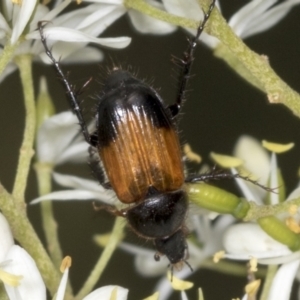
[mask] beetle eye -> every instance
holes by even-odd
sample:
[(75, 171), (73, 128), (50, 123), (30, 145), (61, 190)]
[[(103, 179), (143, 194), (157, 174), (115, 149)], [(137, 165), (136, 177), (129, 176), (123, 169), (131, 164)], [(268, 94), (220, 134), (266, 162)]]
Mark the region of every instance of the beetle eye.
[(157, 253), (155, 253), (154, 256), (154, 260), (156, 261), (160, 261), (160, 255)]

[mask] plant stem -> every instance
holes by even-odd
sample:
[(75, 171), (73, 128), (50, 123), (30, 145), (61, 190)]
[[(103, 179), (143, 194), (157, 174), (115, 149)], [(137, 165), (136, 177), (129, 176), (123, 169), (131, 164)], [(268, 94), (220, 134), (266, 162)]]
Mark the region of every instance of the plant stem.
[(250, 201), (250, 208), (247, 213), (247, 214), (243, 219), (243, 221), (247, 222), (259, 219), (260, 218), (271, 216), (274, 216), (280, 213), (287, 212), (288, 212), (291, 206), (294, 205), (300, 206), (300, 198), (296, 198), (291, 200), (274, 205), (258, 205), (254, 202)]
[[(42, 201), (41, 204), (41, 210), (43, 231), (44, 231), (47, 243), (47, 248), (49, 252), (51, 258), (56, 268), (60, 268), (59, 267), (62, 261), (63, 257), (61, 249), (59, 242), (57, 231), (57, 224), (54, 217), (53, 210), (53, 206), (52, 201)], [(50, 193), (52, 189), (51, 180), (52, 166), (48, 164), (37, 162), (34, 167), (36, 172), (38, 183), (39, 195), (41, 196)]]
[(0, 300), (9, 300), (8, 296), (4, 287), (4, 286), (3, 282), (0, 282)]
[(15, 52), (15, 50), (18, 46), (18, 43), (17, 43), (13, 45), (9, 44), (6, 44), (2, 52), (0, 59), (0, 75), (2, 74), (7, 65), (12, 59), (13, 56)]
[(100, 257), (94, 268), (82, 288), (78, 293), (75, 298), (76, 300), (80, 300), (89, 293), (93, 288), (99, 279), (108, 263), (112, 255), (116, 249), (118, 245), (118, 243), (122, 240), (123, 236), (123, 231), (126, 223), (123, 218), (117, 217), (112, 231), (109, 240)]
[[(218, 263), (214, 263), (211, 258), (210, 258), (201, 262), (199, 266), (198, 267), (228, 275), (242, 277), (246, 277), (247, 273), (247, 271), (245, 267), (245, 265), (237, 263), (232, 261), (222, 260)], [(266, 273), (264, 269), (259, 269), (259, 270), (256, 274), (261, 277), (264, 277)]]
[(271, 285), (276, 274), (278, 267), (277, 265), (269, 265), (268, 268), (267, 273), (264, 284), (261, 296), (260, 295), (260, 300), (267, 300), (268, 298), (269, 293)]
[(267, 96), (270, 103), (281, 103), (285, 105), (296, 115), (300, 118), (300, 95), (290, 88), (274, 71), (271, 67), (268, 58), (265, 56), (257, 54), (247, 47), (239, 37), (235, 34), (217, 9), (215, 9), (212, 15), (212, 19), (210, 23), (210, 26), (207, 31), (210, 34), (218, 38), (228, 49), (240, 62), (252, 76), (250, 83), (254, 81), (256, 85), (263, 89)]
[(16, 62), (19, 68), (20, 72), (20, 76), (23, 88), (25, 109), (26, 110), (25, 123), (25, 127), (23, 137), (23, 141), (20, 150), (19, 160), (13, 190), (13, 194), (15, 201), (24, 206), (24, 197), (31, 160), (34, 154), (33, 146), (35, 135), (36, 114), (35, 109), (34, 89), (33, 85), (32, 74), (32, 59), (30, 55), (23, 55), (16, 58)]

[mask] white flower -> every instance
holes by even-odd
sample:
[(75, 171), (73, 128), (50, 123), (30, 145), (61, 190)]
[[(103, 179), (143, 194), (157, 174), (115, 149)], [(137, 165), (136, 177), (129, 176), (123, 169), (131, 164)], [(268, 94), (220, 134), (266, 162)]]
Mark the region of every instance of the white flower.
[(0, 213), (0, 245), (1, 243), (0, 252), (0, 262), (3, 262), (9, 250), (14, 244), (14, 242), (12, 234), (8, 223), (6, 219), (3, 215), (4, 214)]
[(181, 299), (184, 300), (188, 300), (188, 298), (185, 292), (186, 291), (181, 291)]
[[(89, 145), (84, 139), (79, 127), (77, 118), (71, 111), (67, 111), (55, 115), (47, 119), (40, 127), (38, 131), (36, 147), (38, 162), (48, 164), (53, 168), (58, 165), (69, 162), (82, 163), (87, 163), (89, 159), (88, 149)], [(111, 205), (121, 205), (121, 203), (117, 198), (113, 190), (105, 189), (99, 182), (70, 175), (53, 172), (53, 179), (60, 185), (70, 189), (61, 191), (56, 191), (37, 198), (30, 203), (35, 204), (42, 201), (53, 200), (96, 200)]]
[[(144, 34), (146, 33), (157, 34), (161, 35), (171, 33), (175, 30), (176, 30), (176, 26), (170, 24), (153, 18), (149, 16), (145, 15), (142, 14), (134, 10), (130, 9), (129, 8), (128, 13), (128, 14), (132, 23), (137, 31)], [(160, 3), (156, 1), (150, 0), (146, 0), (147, 3), (161, 10), (165, 10), (164, 6)]]
[[(132, 9), (128, 9), (128, 14), (131, 21), (135, 29), (141, 33), (146, 34), (151, 34), (162, 35), (171, 33), (176, 30), (176, 26), (170, 24), (163, 21), (158, 20), (149, 16), (143, 14), (137, 11)], [(84, 2), (101, 3), (100, 2), (113, 4), (123, 6), (123, 0), (115, 0), (111, 1), (99, 0), (84, 0)], [(164, 6), (156, 1), (152, 0), (145, 0), (148, 4), (157, 8), (161, 10), (165, 10)], [(97, 19), (98, 17), (96, 12), (90, 15), (90, 20), (94, 18)]]
[[(106, 38), (97, 38), (103, 31), (123, 15), (127, 12), (122, 0), (117, 0), (109, 1), (105, 0), (85, 1), (93, 3), (86, 5), (78, 5), (78, 7), (70, 12), (62, 13), (73, 0), (57, 1), (52, 10), (46, 6), (35, 1), (29, 1), (23, 0), (20, 5), (13, 4), (11, 0), (4, 0), (3, 7), (4, 5), (3, 14), (0, 13), (0, 44), (3, 48), (8, 44), (14, 44), (19, 43), (14, 55), (31, 54), (34, 58), (39, 57), (45, 62), (50, 63), (42, 45), (39, 40), (41, 35), (37, 29), (37, 21), (45, 21), (49, 22), (44, 29), (44, 34), (48, 41), (49, 47), (56, 46), (52, 48), (53, 56), (69, 62), (93, 62), (102, 60), (103, 56), (101, 51), (92, 47), (87, 47), (87, 43), (95, 43), (106, 47), (119, 48), (127, 47), (131, 40), (129, 37)], [(132, 23), (140, 33), (167, 34), (173, 32), (177, 27), (142, 14), (133, 10), (128, 10), (128, 14)], [(0, 80), (15, 70), (16, 67), (12, 61), (1, 75)], [(148, 0), (149, 4), (163, 10), (163, 5), (152, 0)], [(83, 47), (86, 47), (84, 51), (81, 51)], [(65, 42), (73, 42), (72, 44)]]
[[(243, 39), (247, 38), (254, 35), (265, 31), (269, 29), (281, 21), (289, 12), (294, 6), (299, 4), (300, 2), (299, 0), (288, 0), (278, 4), (278, 0), (252, 0), (235, 13), (229, 20), (228, 23), (229, 25), (237, 35)], [(210, 47), (214, 48), (218, 45), (217, 39), (205, 39), (205, 36), (203, 40)]]
[[(242, 135), (238, 140), (233, 151), (235, 156), (243, 160), (243, 166), (246, 172), (249, 172), (249, 174), (254, 174), (257, 178), (258, 182), (264, 185), (266, 184), (269, 176), (270, 170), (270, 156), (266, 150), (261, 146), (261, 142), (258, 141), (252, 137), (246, 135)], [(265, 193), (264, 189), (259, 189), (262, 191)]]
[[(197, 0), (188, 0), (184, 1), (176, 0), (162, 0), (166, 10), (170, 13), (176, 15), (190, 19), (202, 21), (204, 15), (202, 10)], [(217, 39), (208, 35), (204, 32), (200, 35), (202, 40), (204, 36), (207, 39), (217, 40)], [(195, 35), (196, 31), (195, 29), (190, 29), (186, 28), (187, 31), (194, 35)], [(219, 4), (217, 0), (216, 4), (219, 8)]]
[(67, 162), (83, 162), (87, 160), (89, 146), (83, 138), (78, 125), (78, 119), (71, 111), (67, 111), (55, 115), (47, 119), (40, 127), (37, 136), (37, 156), (39, 162), (48, 163), (54, 165), (58, 165)]
[(16, 245), (13, 245), (7, 254), (6, 258), (9, 262), (2, 268), (6, 271), (10, 273), (23, 276), (20, 282), (20, 286), (14, 287), (5, 284), (5, 288), (10, 300), (33, 299), (39, 300), (46, 299), (46, 287), (34, 261), (28, 253), (22, 248)]
[(37, 198), (32, 201), (31, 204), (35, 204), (42, 201), (53, 200), (93, 200), (100, 201), (106, 204), (113, 205), (121, 205), (115, 194), (112, 190), (106, 189), (97, 182), (93, 180), (90, 180), (70, 175), (61, 174), (57, 173), (53, 173), (53, 177), (56, 182), (62, 186), (71, 188), (70, 190), (66, 190), (54, 192), (48, 194)]
[[(271, 160), (270, 156), (266, 150), (261, 146), (261, 142), (258, 141), (252, 137), (246, 135), (242, 135), (238, 140), (234, 148), (233, 155), (243, 160), (243, 164), (242, 169), (244, 175), (248, 176), (249, 174), (255, 180), (262, 185), (266, 186), (270, 173), (271, 164)], [(263, 204), (262, 198), (263, 200), (266, 195), (266, 191), (259, 187), (243, 180), (236, 180), (243, 193), (248, 200), (254, 201), (258, 204)]]
[[(291, 291), (293, 282), (300, 265), (300, 260), (296, 260), (282, 265), (278, 270), (274, 278), (273, 279), (272, 284), (267, 297), (267, 300), (272, 300), (276, 299), (285, 300), (290, 300)], [(245, 300), (249, 299), (247, 294), (245, 294), (241, 300)]]
[(271, 289), (268, 296), (268, 300), (279, 299), (283, 300), (287, 300), (290, 299), (290, 296), (293, 282), (299, 269), (300, 261), (300, 259), (293, 261), (282, 265), (278, 270), (273, 280)]
[(243, 7), (230, 18), (229, 24), (237, 35), (244, 39), (253, 35), (259, 33), (263, 32), (269, 29), (283, 19), (296, 4), (297, 6), (300, 2), (299, 0), (288, 0), (278, 4), (278, 0), (253, 0), (247, 4)]
[[(97, 289), (82, 299), (85, 300), (96, 300), (100, 299), (107, 300), (113, 299), (120, 300), (126, 300), (127, 298), (128, 293), (128, 289), (118, 286), (108, 285), (110, 286), (105, 286)], [(116, 296), (114, 297), (112, 297), (112, 296), (114, 292)]]
[[(114, 299), (119, 300), (126, 300), (127, 298), (128, 293), (128, 289), (118, 286), (108, 285), (110, 286), (105, 286), (97, 289), (92, 292), (83, 298), (82, 300), (99, 300), (97, 299), (106, 300)], [(61, 279), (55, 299), (58, 300), (63, 300), (64, 298), (67, 285), (68, 281), (69, 272), (71, 264), (71, 258), (69, 257), (65, 257), (62, 263), (61, 269), (63, 268), (62, 273), (63, 271), (63, 275)]]
[(155, 251), (140, 247), (126, 242), (122, 242), (121, 244), (120, 242), (119, 248), (130, 254), (134, 256), (134, 262), (136, 270), (142, 275), (147, 277), (151, 277), (160, 276), (166, 273), (167, 268), (166, 267), (169, 263), (167, 258), (166, 257), (162, 257), (158, 262), (155, 262), (154, 259)]
[[(270, 288), (268, 299), (270, 300), (275, 299), (288, 300), (290, 296), (291, 287), (296, 275), (300, 262), (300, 252), (293, 252), (286, 246), (276, 241), (261, 229), (257, 223), (249, 223), (247, 224), (237, 224), (230, 227), (224, 235), (224, 247), (227, 252), (225, 258), (236, 260), (248, 260), (252, 257), (256, 258), (260, 264), (269, 264), (282, 265), (278, 270)], [(248, 169), (259, 172), (253, 175), (262, 175), (262, 184), (266, 184), (269, 178), (272, 187), (279, 187), (277, 180), (278, 176), (277, 160), (274, 151), (270, 160), (263, 149), (259, 150), (258, 143), (252, 138), (244, 135), (239, 141), (235, 149), (235, 154), (244, 159)], [(280, 192), (276, 193), (271, 193), (270, 203), (275, 204), (280, 203)], [(247, 195), (251, 194), (251, 186), (244, 184), (240, 184), (243, 194)], [(294, 199), (300, 196), (300, 189), (296, 188), (286, 200), (287, 201)], [(269, 175), (265, 176), (256, 162), (258, 154), (258, 161), (269, 171)], [(262, 198), (256, 202), (263, 205), (263, 198)], [(254, 161), (254, 168), (252, 165), (251, 161)], [(279, 217), (284, 218), (283, 214)], [(253, 148), (256, 151), (252, 152)], [(266, 160), (264, 162), (263, 156)]]
[(226, 256), (227, 258), (237, 260), (249, 260), (251, 257), (260, 258), (280, 257), (291, 254), (291, 250), (288, 249), (288, 247), (276, 241), (272, 238), (260, 228), (257, 224), (251, 223), (245, 224), (237, 224), (230, 227), (226, 232), (223, 237), (224, 243), (224, 247), (227, 253)]
[(46, 289), (44, 283), (35, 263), (29, 254), (22, 248), (20, 246), (14, 245), (13, 238), (8, 224), (4, 216), (0, 212), (0, 278), (4, 282), (4, 286), (10, 300), (20, 300), (24, 299), (41, 300), (46, 299)]
[[(102, 58), (102, 54), (95, 48), (88, 47), (80, 56), (78, 52), (90, 42), (114, 48), (124, 48), (129, 44), (131, 39), (127, 37), (111, 38), (96, 38), (102, 32), (118, 18), (126, 12), (125, 8), (119, 4), (107, 4), (107, 2), (85, 6), (80, 6), (80, 8), (64, 14), (60, 14), (71, 2), (71, 0), (67, 0), (60, 2), (50, 11), (45, 5), (37, 3), (37, 1), (22, 1), (21, 6), (13, 4), (11, 0), (3, 0), (4, 12), (0, 16), (0, 44), (4, 49), (5, 45), (19, 43), (14, 55), (30, 54), (34, 57), (38, 56), (45, 60), (46, 58), (42, 44), (34, 39), (41, 39), (37, 27), (38, 21), (47, 21), (52, 22), (45, 27), (45, 35), (51, 42), (56, 41), (56, 47), (54, 49), (54, 56), (58, 51), (59, 57), (64, 58), (68, 57), (70, 61), (98, 61)], [(15, 70), (16, 66), (11, 61), (2, 75), (2, 79), (8, 74)], [(91, 20), (91, 13), (98, 12), (98, 18)], [(61, 41), (76, 42), (76, 44), (68, 45), (66, 43), (57, 41)], [(1, 50), (0, 54), (5, 51)]]
[[(84, 140), (78, 125), (78, 119), (72, 112), (66, 111), (55, 115), (47, 119), (41, 126), (38, 131), (36, 147), (38, 162), (44, 164), (49, 164), (53, 168), (58, 165), (69, 162), (78, 163), (87, 163), (88, 159), (88, 152), (89, 144)], [(98, 200), (111, 205), (115, 205), (119, 203), (114, 192), (110, 190), (103, 188), (99, 183), (94, 180), (90, 180), (70, 175), (61, 174), (53, 172), (53, 179), (59, 184), (64, 187), (70, 188), (69, 190), (57, 191), (40, 197), (31, 202), (33, 204), (48, 200)]]
[[(244, 39), (258, 33), (265, 31), (269, 29), (283, 19), (294, 6), (299, 4), (300, 0), (288, 0), (275, 5), (279, 0), (252, 0), (235, 13), (229, 20), (228, 23), (237, 35)], [(202, 19), (203, 13), (196, 0), (181, 1), (175, 0), (162, 0), (165, 6), (167, 11), (173, 14), (192, 19), (198, 20)], [(200, 39), (206, 43), (209, 47), (214, 48), (220, 43), (218, 39), (208, 35), (204, 32)], [(188, 30), (194, 34), (196, 30)], [(216, 5), (220, 8), (218, 1)]]

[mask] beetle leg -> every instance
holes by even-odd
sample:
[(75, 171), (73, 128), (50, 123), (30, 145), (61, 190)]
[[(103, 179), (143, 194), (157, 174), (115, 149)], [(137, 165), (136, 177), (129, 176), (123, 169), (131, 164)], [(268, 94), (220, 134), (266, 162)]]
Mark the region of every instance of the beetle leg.
[(175, 59), (175, 63), (181, 67), (179, 78), (179, 87), (177, 95), (176, 102), (168, 107), (173, 117), (174, 117), (178, 114), (185, 99), (185, 97), (188, 81), (190, 77), (191, 73), (191, 69), (194, 58), (194, 53), (197, 45), (197, 41), (202, 33), (215, 5), (216, 0), (212, 0), (212, 1), (207, 12), (204, 12), (204, 18), (201, 22), (198, 28), (195, 36), (189, 39), (188, 45), (186, 50), (183, 54), (183, 58), (179, 59), (173, 58), (173, 62)]
[(97, 148), (91, 146), (88, 150), (89, 152), (89, 165), (91, 169), (92, 173), (92, 174), (101, 184), (105, 189), (112, 189), (112, 187), (107, 177), (103, 166), (102, 165), (101, 159), (100, 159)]
[[(54, 57), (51, 50), (48, 46), (44, 32), (45, 21), (39, 21), (38, 24), (38, 29), (40, 33), (42, 43), (45, 49), (46, 54), (50, 58), (57, 73), (59, 78), (62, 82), (65, 87), (67, 92), (67, 96), (71, 105), (73, 113), (77, 116), (82, 133), (87, 143), (94, 146), (93, 141), (93, 136), (89, 134), (88, 128), (83, 116), (82, 110), (80, 107), (78, 99), (78, 93), (74, 89), (74, 85), (70, 84), (67, 77), (62, 70), (59, 62)], [(83, 88), (89, 83), (92, 79), (90, 79), (84, 84)], [(79, 93), (81, 93), (83, 89), (79, 89)]]
[(104, 204), (98, 205), (95, 204), (95, 202), (93, 202), (93, 206), (95, 211), (105, 210), (110, 213), (116, 216), (122, 217), (126, 217), (127, 212), (125, 211), (127, 210), (118, 210), (116, 207)]

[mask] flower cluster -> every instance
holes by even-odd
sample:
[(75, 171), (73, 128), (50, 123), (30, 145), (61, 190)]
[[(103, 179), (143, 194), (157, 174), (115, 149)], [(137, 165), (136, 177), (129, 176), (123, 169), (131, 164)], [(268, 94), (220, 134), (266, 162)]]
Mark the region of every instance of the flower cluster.
[[(34, 299), (41, 300), (46, 300), (46, 288), (41, 275), (34, 261), (27, 251), (14, 243), (13, 237), (8, 223), (4, 216), (0, 212), (0, 238), (1, 242), (0, 253), (0, 278), (4, 284), (5, 289), (10, 300)], [(118, 286), (106, 286), (97, 289), (82, 299), (84, 300), (101, 299), (111, 299), (113, 292), (116, 297), (113, 299), (123, 300), (127, 299), (128, 290)], [(65, 293), (69, 271), (71, 264), (70, 258), (66, 257), (62, 263), (61, 269), (63, 274), (56, 296), (56, 300), (63, 300)]]
[[(195, 269), (203, 264), (220, 249), (225, 249), (226, 253), (223, 257), (232, 260), (248, 261), (254, 256), (260, 265), (282, 265), (278, 271), (270, 291), (270, 295), (282, 295), (279, 299), (289, 299), (292, 284), (295, 278), (300, 262), (300, 253), (294, 253), (285, 245), (275, 240), (270, 236), (256, 223), (235, 224), (235, 219), (227, 214), (217, 217), (204, 211), (200, 215), (190, 214), (188, 223), (190, 229), (194, 231), (198, 241), (199, 246), (193, 242), (189, 242), (189, 262)], [(279, 187), (277, 172), (277, 161), (275, 152), (270, 157), (265, 148), (261, 146), (259, 142), (249, 136), (242, 136), (235, 147), (235, 156), (239, 158), (238, 162), (243, 164), (243, 171), (259, 179), (259, 183), (266, 186), (270, 180), (273, 187)], [(94, 181), (68, 175), (53, 173), (54, 180), (61, 185), (73, 189), (54, 192), (37, 198), (32, 203), (50, 200), (71, 200), (94, 199), (114, 206), (120, 204), (112, 191), (108, 191)], [(159, 262), (153, 262), (154, 252), (122, 241), (119, 247), (135, 256), (135, 266), (139, 273), (145, 276), (156, 276), (164, 274), (167, 262), (164, 258)], [(283, 202), (281, 191), (270, 193), (252, 184), (250, 184), (240, 179), (236, 179), (245, 198), (259, 205), (266, 204), (265, 200), (268, 194), (273, 205)], [(163, 277), (155, 289), (159, 291), (161, 299), (166, 299), (172, 290), (168, 280)], [(300, 195), (300, 189), (296, 188), (286, 200), (297, 199)], [(184, 278), (192, 274), (187, 267), (178, 273), (179, 277)], [(270, 151), (280, 152), (288, 150), (292, 145), (288, 145), (284, 147), (275, 148), (269, 147)], [(50, 123), (68, 113), (62, 113), (47, 120), (45, 124)], [(219, 162), (224, 166), (229, 167), (233, 160), (226, 157), (226, 162)], [(58, 134), (60, 128), (51, 128)], [(215, 155), (216, 161), (221, 161), (220, 156)], [(216, 219), (212, 224), (211, 218)], [(281, 219), (285, 218), (281, 213)], [(58, 148), (53, 144), (51, 147)], [(277, 284), (280, 279), (281, 285)], [(84, 148), (81, 155), (85, 153)], [(46, 135), (51, 135), (48, 131)]]
[[(93, 3), (86, 5), (79, 3), (76, 8), (69, 12), (64, 12), (67, 7), (72, 4), (72, 0), (56, 1), (51, 9), (47, 6), (36, 1), (21, 1), (18, 5), (9, 0), (4, 0), (3, 4), (3, 11), (0, 15), (0, 44), (2, 49), (0, 55), (9, 57), (9, 61), (3, 61), (1, 80), (16, 69), (13, 58), (22, 55), (30, 55), (34, 58), (42, 59), (45, 62), (49, 63), (39, 39), (40, 35), (37, 29), (38, 22), (46, 22), (45, 35), (55, 46), (52, 52), (64, 61), (76, 63), (81, 62), (87, 63), (92, 62), (100, 62), (103, 58), (103, 54), (99, 49), (88, 46), (89, 43), (98, 44), (102, 46), (114, 48), (123, 48), (128, 46), (131, 40), (130, 37), (99, 38), (103, 31), (127, 12), (122, 0), (106, 1), (85, 1)], [(175, 26), (169, 24), (149, 17), (144, 17), (140, 13), (132, 11), (128, 11), (128, 15), (136, 29), (143, 33), (166, 34), (175, 30)], [(152, 1), (158, 8), (163, 9), (162, 5)], [(7, 49), (10, 45), (11, 50)]]

